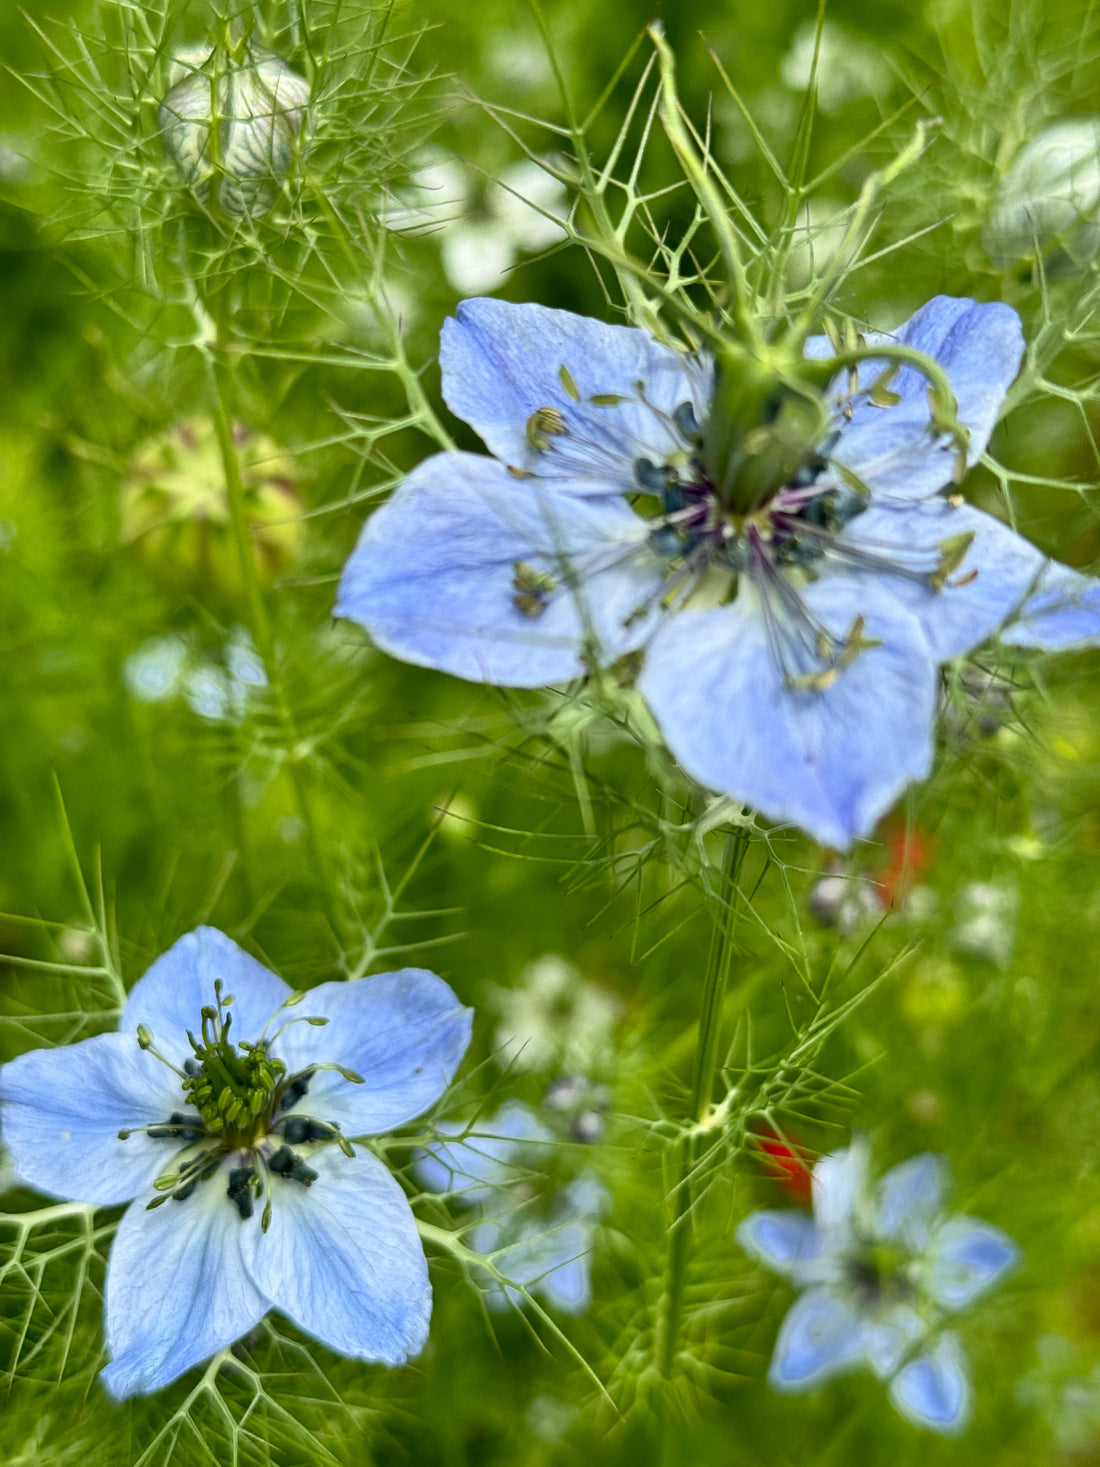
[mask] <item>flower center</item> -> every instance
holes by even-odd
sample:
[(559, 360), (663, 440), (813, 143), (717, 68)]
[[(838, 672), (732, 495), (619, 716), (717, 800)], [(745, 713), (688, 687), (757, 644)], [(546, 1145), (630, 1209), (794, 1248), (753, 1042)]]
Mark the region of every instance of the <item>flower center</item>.
[(220, 979), (215, 985), (217, 1006), (205, 1006), (201, 1011), (201, 1041), (188, 1034), (196, 1058), (185, 1066), (184, 1090), (198, 1110), (208, 1133), (223, 1137), (228, 1147), (250, 1147), (257, 1138), (265, 1133), (273, 1112), (278, 1086), (287, 1069), (281, 1060), (270, 1056), (268, 1043), (243, 1041), (236, 1045), (229, 1038), (232, 998), (222, 996)]
[(793, 372), (760, 362), (740, 349), (729, 346), (716, 357), (714, 389), (701, 440), (701, 456), (707, 478), (721, 506), (739, 516), (752, 515), (809, 466), (829, 429), (829, 418), (822, 392)]
[(866, 1240), (847, 1260), (845, 1269), (848, 1281), (866, 1307), (896, 1303), (910, 1298), (914, 1292), (909, 1273), (910, 1256), (895, 1244)]
[[(256, 1202), (263, 1197), (262, 1229), (267, 1230), (272, 1208), (272, 1178), (309, 1187), (319, 1174), (307, 1163), (317, 1143), (334, 1142), (349, 1156), (354, 1152), (337, 1124), (295, 1111), (317, 1071), (335, 1069), (350, 1083), (362, 1083), (362, 1077), (339, 1065), (316, 1063), (288, 1076), (285, 1063), (270, 1052), (281, 1030), (268, 1039), (267, 1028), (257, 1041), (230, 1041), (232, 995), (223, 995), (220, 979), (214, 985), (216, 1003), (201, 1009), (201, 1038), (187, 1032), (195, 1056), (184, 1061), (182, 1070), (154, 1048), (153, 1036), (143, 1024), (138, 1027), (138, 1045), (169, 1066), (179, 1076), (186, 1103), (198, 1110), (198, 1116), (175, 1110), (163, 1123), (119, 1131), (123, 1142), (139, 1129), (153, 1139), (178, 1143), (171, 1163), (153, 1184), (159, 1195), (147, 1204), (151, 1210), (167, 1201), (186, 1202), (199, 1184), (221, 1172), (225, 1178), (225, 1195), (244, 1221), (253, 1216)], [(322, 1025), (327, 1019), (310, 1017), (291, 1021)], [(302, 1000), (300, 992), (287, 1000), (285, 1007)]]

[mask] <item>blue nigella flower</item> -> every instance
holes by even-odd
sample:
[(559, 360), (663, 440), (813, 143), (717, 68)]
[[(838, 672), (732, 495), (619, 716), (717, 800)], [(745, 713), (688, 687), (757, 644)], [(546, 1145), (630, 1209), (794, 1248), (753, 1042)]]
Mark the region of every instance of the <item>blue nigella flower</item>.
[(107, 1389), (117, 1398), (154, 1391), (243, 1336), (273, 1307), (329, 1347), (348, 1356), (395, 1365), (420, 1352), (427, 1335), (432, 1301), (426, 1263), (411, 1209), (401, 1187), (370, 1150), (347, 1139), (389, 1132), (430, 1108), (447, 1088), (469, 1042), (471, 1017), (441, 978), (412, 968), (352, 982), (328, 982), (302, 996), (215, 929), (200, 928), (179, 940), (132, 988), (118, 1030), (65, 1047), (27, 1052), (0, 1070), (0, 1114), (4, 1138), (22, 1182), (51, 1196), (105, 1206), (129, 1202), (111, 1247), (106, 1280)]
[[(589, 1260), (595, 1229), (609, 1202), (606, 1190), (590, 1170), (558, 1183), (553, 1173), (555, 1134), (527, 1105), (514, 1101), (472, 1129), (449, 1121), (438, 1128), (442, 1134), (463, 1138), (438, 1143), (425, 1150), (415, 1170), (427, 1190), (447, 1194), (462, 1207), (479, 1209), (481, 1217), (468, 1239), (472, 1249), (492, 1260), (510, 1284), (520, 1285), (563, 1312), (578, 1313), (588, 1308), (591, 1297)], [(486, 1292), (486, 1300), (493, 1309), (523, 1302), (519, 1289), (493, 1284)]]
[(971, 1390), (965, 1359), (955, 1333), (944, 1327), (950, 1316), (980, 1298), (1018, 1260), (1018, 1249), (1004, 1233), (979, 1218), (944, 1214), (945, 1167), (941, 1157), (924, 1153), (892, 1169), (873, 1187), (866, 1144), (857, 1139), (848, 1150), (823, 1157), (813, 1168), (813, 1217), (794, 1210), (752, 1212), (738, 1227), (735, 1235), (744, 1250), (802, 1291), (781, 1325), (769, 1374), (770, 1385), (781, 1391), (810, 1390), (842, 1372), (865, 1367), (889, 1383), (889, 1398), (901, 1414), (914, 1423), (946, 1434), (961, 1430), (969, 1419)]
[[(474, 298), (444, 325), (441, 353), (444, 395), (451, 409), (476, 429), (494, 457), (452, 451), (426, 459), (368, 522), (342, 576), (335, 613), (360, 622), (387, 653), (475, 681), (526, 688), (568, 680), (645, 649), (639, 685), (675, 758), (696, 781), (842, 849), (869, 831), (906, 785), (930, 772), (938, 667), (990, 639), (1027, 600), (1028, 619), (1007, 637), (1024, 645), (1060, 646), (1100, 636), (1097, 584), (1060, 567), (998, 520), (942, 493), (961, 469), (957, 440), (929, 415), (928, 379), (916, 361), (839, 359), (843, 370), (828, 370), (835, 349), (824, 337), (809, 340), (800, 373), (817, 374), (826, 388), (738, 396), (740, 379), (701, 357), (660, 344), (644, 332), (533, 305)], [(1024, 350), (1019, 318), (1008, 306), (937, 296), (894, 333), (864, 339), (872, 348), (920, 353), (947, 374), (972, 463), (983, 453)], [(737, 419), (744, 401), (764, 418)]]

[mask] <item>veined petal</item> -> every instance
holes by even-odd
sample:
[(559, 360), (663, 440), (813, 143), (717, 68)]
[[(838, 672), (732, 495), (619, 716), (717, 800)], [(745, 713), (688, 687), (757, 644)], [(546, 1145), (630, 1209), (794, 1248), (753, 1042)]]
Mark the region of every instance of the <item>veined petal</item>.
[(605, 663), (643, 644), (659, 612), (655, 607), (640, 615), (661, 584), (662, 563), (646, 546), (646, 523), (622, 501), (582, 500), (540, 479), (516, 480), (494, 459), (453, 452), (425, 460), (367, 522), (341, 579), (335, 613), (360, 623), (383, 650), (399, 658), (474, 681), (529, 688), (570, 679), (584, 672), (586, 648)]
[(870, 831), (910, 781), (925, 777), (931, 767), (936, 665), (916, 620), (892, 595), (892, 588), (870, 578), (824, 578), (801, 592), (802, 604), (841, 643), (860, 617), (865, 646), (826, 688), (795, 687), (787, 679), (820, 666), (806, 645), (806, 629), (788, 630), (774, 617), (770, 627), (758, 596), (745, 578), (733, 605), (671, 616), (653, 638), (638, 686), (653, 711), (669, 747), (686, 772), (702, 784), (751, 805), (772, 820), (793, 822), (824, 844), (843, 850)]
[[(1018, 313), (1006, 305), (938, 295), (893, 333), (867, 333), (867, 345), (897, 342), (920, 350), (944, 367), (957, 403), (957, 419), (969, 435), (967, 464), (974, 465), (986, 448), (1007, 390), (1017, 374), (1025, 345)], [(902, 366), (886, 385), (901, 400), (889, 407), (877, 407), (866, 397), (853, 401), (851, 418), (840, 422), (841, 437), (830, 456), (861, 479), (877, 498), (919, 499), (930, 496), (954, 480), (956, 447), (947, 435), (931, 433), (927, 378), (911, 366)], [(859, 366), (859, 387), (866, 392), (889, 366), (884, 360), (868, 360)], [(818, 339), (808, 344), (807, 355), (827, 358), (833, 350)], [(847, 396), (846, 379), (836, 385)]]
[(177, 1063), (193, 1054), (185, 1032), (199, 1032), (202, 1006), (215, 1003), (214, 983), (220, 978), (224, 996), (232, 995), (232, 1040), (256, 1041), (277, 1009), (291, 996), (292, 989), (218, 929), (203, 926), (180, 938), (168, 951), (161, 955), (131, 989), (120, 1019), (120, 1035), (133, 1034), (140, 1023), (151, 1029), (158, 1048)]
[(1040, 577), (1035, 591), (1000, 633), (1000, 639), (1007, 644), (1051, 651), (1079, 646), (1094, 645), (1100, 641), (1100, 581), (1055, 562), (1049, 562)]
[[(657, 461), (683, 446), (667, 418), (680, 404), (691, 402), (701, 423), (709, 395), (709, 370), (689, 355), (661, 345), (645, 332), (533, 304), (513, 304), (487, 298), (463, 301), (443, 328), (440, 353), (444, 397), (452, 411), (471, 425), (498, 459), (508, 466), (571, 480), (571, 491), (580, 494), (621, 494), (634, 488), (633, 463), (639, 455)], [(548, 408), (560, 415), (561, 429), (540, 452), (528, 438), (528, 422), (538, 410)], [(593, 396), (621, 396), (622, 402), (601, 405), (590, 402)]]
[(892, 1380), (889, 1391), (890, 1398), (896, 1409), (908, 1420), (917, 1425), (948, 1434), (962, 1431), (970, 1416), (971, 1390), (965, 1360), (956, 1337), (949, 1332), (940, 1335), (930, 1348), (902, 1368)]
[(804, 1264), (820, 1256), (822, 1240), (812, 1218), (803, 1212), (791, 1210), (762, 1210), (751, 1213), (735, 1229), (735, 1239), (748, 1254), (769, 1269), (796, 1280), (801, 1279)]
[[(914, 504), (873, 504), (848, 525), (837, 543), (917, 572), (918, 579), (869, 568), (862, 574), (886, 579), (895, 598), (914, 613), (936, 662), (948, 661), (967, 652), (991, 638), (1037, 584), (1047, 559), (1040, 550), (999, 520), (967, 505), (954, 507), (941, 498)], [(971, 537), (962, 558), (938, 590), (921, 578), (936, 570), (939, 551), (949, 551), (966, 537)]]
[(878, 1238), (906, 1243), (913, 1251), (920, 1251), (926, 1244), (933, 1223), (942, 1210), (946, 1181), (946, 1170), (942, 1157), (927, 1153), (916, 1156), (893, 1168), (883, 1176), (878, 1186), (875, 1208), (875, 1231)]
[[(417, 1178), (429, 1191), (453, 1194), (455, 1200), (466, 1206), (489, 1201), (497, 1190), (537, 1169), (542, 1148), (552, 1142), (554, 1136), (529, 1107), (518, 1101), (509, 1101), (494, 1117), (478, 1119), (468, 1128), (450, 1121), (438, 1127), (445, 1134), (464, 1137), (460, 1140), (434, 1143), (423, 1150), (415, 1165)], [(525, 1161), (520, 1156), (529, 1145), (530, 1151)]]
[(139, 1047), (136, 1036), (111, 1032), (67, 1046), (30, 1051), (0, 1068), (0, 1116), (3, 1138), (23, 1182), (50, 1196), (104, 1205), (126, 1202), (145, 1191), (182, 1145), (137, 1131), (124, 1141), (118, 1139), (119, 1130), (164, 1122), (173, 1111), (189, 1111), (179, 1078), (165, 1065)]
[(982, 1220), (966, 1216), (956, 1216), (950, 1218), (936, 1230), (927, 1248), (925, 1285), (930, 1293), (944, 1308), (954, 1310), (966, 1307), (993, 1286), (1019, 1260), (1019, 1249), (1005, 1233)]
[(317, 1017), (329, 1020), (323, 1027), (292, 1021), (271, 1047), (291, 1075), (316, 1062), (342, 1066), (361, 1074), (363, 1083), (350, 1082), (335, 1070), (320, 1070), (310, 1077), (309, 1090), (292, 1109), (339, 1125), (347, 1136), (381, 1134), (404, 1124), (433, 1106), (450, 1084), (469, 1043), (473, 1012), (461, 1006), (450, 987), (433, 973), (417, 969), (406, 969), (351, 981), (328, 982), (309, 991), (300, 1006), (288, 1012), (288, 1021)]
[(259, 1231), (258, 1218), (244, 1222), (226, 1193), (224, 1169), (198, 1185), (196, 1191), (183, 1202), (168, 1201), (150, 1212), (140, 1198), (123, 1214), (109, 1256), (106, 1289), (106, 1334), (111, 1361), (100, 1376), (107, 1389), (117, 1399), (155, 1391), (247, 1333), (267, 1313), (268, 1303), (251, 1281), (242, 1262), (242, 1239)]
[(792, 1391), (811, 1389), (843, 1371), (861, 1363), (864, 1352), (863, 1323), (858, 1313), (846, 1299), (825, 1289), (814, 1288), (803, 1293), (792, 1306), (781, 1325), (768, 1375), (769, 1384), (777, 1390)]
[(269, 1301), (304, 1331), (344, 1355), (398, 1366), (421, 1351), (427, 1338), (431, 1309), (431, 1293), (426, 1262), (411, 1209), (402, 1189), (378, 1159), (362, 1147), (350, 1158), (331, 1145), (309, 1158), (317, 1177), (309, 1187), (282, 1177), (270, 1178), (272, 1211), (267, 1233), (252, 1225), (242, 1236), (245, 1264), (254, 1283)]

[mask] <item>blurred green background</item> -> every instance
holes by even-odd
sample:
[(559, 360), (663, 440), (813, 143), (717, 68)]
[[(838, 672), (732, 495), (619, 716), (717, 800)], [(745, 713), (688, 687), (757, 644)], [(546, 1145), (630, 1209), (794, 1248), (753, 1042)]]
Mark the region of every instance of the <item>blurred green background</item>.
[[(810, 898), (831, 858), (791, 833), (768, 868), (754, 855), (759, 921), (745, 923), (726, 1029), (730, 1083), (743, 1083), (746, 1111), (699, 1212), (679, 1427), (661, 1447), (641, 1392), (664, 1253), (662, 1116), (682, 1114), (710, 925), (678, 799), (661, 804), (640, 751), (604, 730), (545, 730), (547, 704), (397, 665), (329, 616), (336, 577), (369, 507), (369, 493), (433, 449), (417, 432), (395, 431), (372, 460), (369, 425), (407, 412), (395, 377), (273, 357), (242, 372), (241, 403), (259, 460), (306, 512), (272, 560), (267, 597), (291, 719), (258, 681), (239, 590), (186, 528), (158, 552), (134, 530), (141, 461), (185, 425), (186, 475), (199, 476), (207, 391), (172, 310), (134, 280), (134, 243), (96, 205), (111, 193), (66, 67), (86, 42), (112, 88), (111, 0), (35, 0), (0, 17), (0, 234), (0, 952), (0, 1058), (103, 1026), (72, 851), (102, 908), (129, 982), (181, 933), (208, 920), (248, 944), (294, 984), (322, 982), (358, 962), (366, 936), (440, 972), (477, 1011), (472, 1072), (454, 1103), (515, 1093), (537, 1104), (549, 1074), (503, 1074), (490, 1056), (502, 1002), (541, 953), (558, 953), (618, 1001), (614, 1045), (599, 1063), (614, 1096), (611, 1127), (591, 1158), (615, 1197), (593, 1257), (594, 1308), (562, 1326), (608, 1395), (544, 1329), (487, 1314), (457, 1269), (433, 1259), (436, 1311), (430, 1348), (415, 1366), (393, 1374), (312, 1353), (341, 1406), (299, 1382), (293, 1410), (318, 1446), (313, 1452), (264, 1407), (242, 1460), (409, 1463), (424, 1467), (658, 1461), (721, 1465), (1100, 1462), (1100, 890), (1100, 675), (1093, 654), (952, 676), (938, 771), (842, 872), (888, 883), (896, 909), (823, 923)], [(788, 1292), (749, 1266), (731, 1238), (743, 1211), (784, 1200), (759, 1150), (747, 1055), (784, 1055), (820, 1010), (849, 999), (890, 970), (812, 1060), (824, 1083), (792, 1093), (776, 1115), (813, 1152), (844, 1144), (852, 1126), (870, 1131), (881, 1166), (930, 1148), (950, 1157), (960, 1207), (998, 1223), (1022, 1245), (1025, 1266), (961, 1327), (976, 1385), (974, 1425), (957, 1443), (917, 1433), (894, 1415), (875, 1381), (858, 1375), (807, 1399), (772, 1396), (763, 1379)], [(1046, 298), (1029, 270), (995, 270), (980, 243), (996, 186), (1017, 146), (1051, 119), (1100, 112), (1100, 35), (1092, 6), (840, 0), (830, 4), (809, 173), (833, 170), (813, 203), (815, 228), (853, 199), (868, 171), (894, 156), (919, 117), (940, 119), (929, 149), (886, 199), (875, 246), (914, 239), (850, 275), (839, 300), (857, 318), (891, 326), (937, 291), (1011, 300), (1032, 339), (1074, 296)], [(405, 75), (429, 77), (374, 160), (364, 213), (415, 204), (416, 173), (448, 156), (467, 190), (450, 215), (473, 234), (447, 254), (455, 224), (386, 244), (386, 276), (410, 360), (438, 405), (437, 330), (487, 253), (513, 254), (519, 265), (498, 294), (606, 315), (598, 277), (580, 251), (545, 250), (486, 183), (521, 161), (516, 145), (466, 93), (560, 126), (563, 112), (535, 23), (522, 6), (440, 0), (398, 8), (388, 22)], [(701, 126), (711, 97), (713, 149), (766, 227), (777, 217), (776, 186), (706, 47), (710, 46), (780, 160), (790, 156), (808, 69), (816, 5), (552, 0), (544, 12), (580, 109), (590, 108), (655, 13), (679, 54), (682, 97)], [(47, 1323), (70, 1285), (63, 1258), (45, 1278), (29, 1356), (19, 1337), (32, 1281), (11, 1270), (0, 1309), (0, 1372), (24, 1359), (0, 1423), (0, 1456), (12, 1463), (234, 1461), (222, 1423), (205, 1411), (151, 1448), (187, 1383), (146, 1402), (111, 1407), (97, 1385), (100, 1262), (94, 1263), (62, 1375), (64, 1334)], [(1040, 394), (1005, 423), (994, 447), (1010, 471), (1077, 484), (1068, 490), (973, 474), (966, 491), (1074, 565), (1097, 560), (1095, 350), (1084, 327), (1047, 373), (1075, 395)], [(606, 154), (649, 52), (643, 41), (591, 130), (594, 156)], [(16, 79), (53, 69), (66, 116), (51, 115)], [(256, 1351), (277, 1400), (294, 1347), (267, 1340)], [(561, 138), (522, 119), (515, 124), (537, 154), (561, 149)], [(183, 7), (182, 39), (202, 34), (203, 5)], [(387, 890), (416, 865), (387, 926)], [(671, 156), (654, 147), (654, 176), (672, 178)], [(353, 319), (344, 340), (369, 345), (369, 328)], [(443, 413), (463, 447), (476, 441)]]

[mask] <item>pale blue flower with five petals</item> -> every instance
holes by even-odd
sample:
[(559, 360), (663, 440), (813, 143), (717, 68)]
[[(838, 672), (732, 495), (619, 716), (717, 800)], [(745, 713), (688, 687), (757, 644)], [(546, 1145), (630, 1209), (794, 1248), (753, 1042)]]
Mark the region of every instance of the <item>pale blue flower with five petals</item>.
[(0, 1069), (0, 1124), (21, 1182), (51, 1196), (102, 1206), (128, 1203), (111, 1247), (104, 1298), (109, 1362), (101, 1378), (116, 1399), (155, 1391), (248, 1333), (273, 1307), (339, 1354), (395, 1366), (421, 1351), (427, 1336), (432, 1302), (426, 1262), (406, 1193), (370, 1149), (347, 1139), (386, 1133), (427, 1111), (446, 1090), (469, 1043), (471, 1017), (441, 978), (411, 968), (351, 982), (327, 982), (301, 996), (215, 928), (199, 927), (158, 959), (127, 995), (118, 1032), (20, 1056)]
[(874, 1186), (870, 1177), (868, 1146), (858, 1138), (847, 1150), (823, 1157), (813, 1168), (813, 1216), (794, 1210), (753, 1212), (739, 1224), (735, 1237), (749, 1254), (802, 1291), (780, 1327), (768, 1379), (775, 1390), (796, 1392), (811, 1389), (846, 1371), (864, 1367), (889, 1383), (889, 1397), (898, 1411), (914, 1424), (944, 1433), (962, 1431), (971, 1415), (971, 1383), (957, 1335), (946, 1326), (950, 1317), (983, 1296), (1018, 1261), (1018, 1248), (1003, 1232), (978, 1218), (944, 1213), (946, 1170), (941, 1157), (924, 1153), (892, 1169)]
[[(696, 781), (842, 849), (869, 831), (907, 785), (931, 771), (938, 667), (1001, 633), (1023, 645), (1064, 646), (1100, 635), (1100, 593), (993, 517), (943, 494), (959, 471), (957, 443), (931, 420), (927, 378), (914, 364), (866, 360), (832, 375), (821, 410), (826, 427), (784, 481), (735, 509), (717, 485), (707, 425), (717, 402), (713, 364), (643, 332), (529, 304), (473, 299), (444, 325), (441, 353), (444, 396), (450, 408), (478, 432), (493, 456), (443, 452), (421, 463), (367, 524), (343, 573), (335, 613), (358, 621), (387, 653), (470, 680), (524, 688), (563, 682), (645, 650), (638, 684), (673, 755)], [(1006, 306), (937, 296), (892, 334), (866, 337), (864, 344), (919, 351), (946, 373), (973, 464), (984, 452), (1025, 345), (1018, 316)], [(817, 369), (834, 354), (826, 338), (812, 338), (805, 359)]]
[(491, 1259), (509, 1284), (493, 1283), (486, 1291), (486, 1302), (495, 1309), (522, 1302), (521, 1288), (541, 1295), (546, 1302), (564, 1313), (582, 1313), (591, 1301), (589, 1258), (597, 1225), (609, 1202), (607, 1191), (592, 1171), (583, 1171), (567, 1180), (553, 1176), (557, 1139), (554, 1132), (523, 1102), (510, 1101), (494, 1116), (467, 1128), (449, 1121), (439, 1126), (440, 1134), (461, 1139), (441, 1141), (427, 1148), (416, 1164), (417, 1176), (429, 1191), (448, 1195), (461, 1207), (479, 1210), (481, 1220), (473, 1227), (468, 1241), (473, 1250)]

